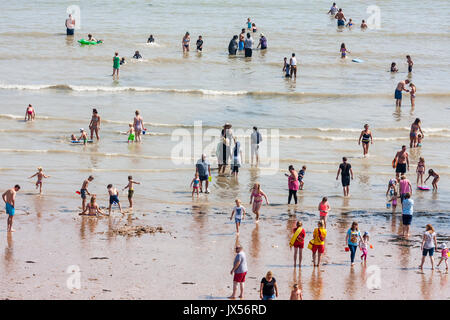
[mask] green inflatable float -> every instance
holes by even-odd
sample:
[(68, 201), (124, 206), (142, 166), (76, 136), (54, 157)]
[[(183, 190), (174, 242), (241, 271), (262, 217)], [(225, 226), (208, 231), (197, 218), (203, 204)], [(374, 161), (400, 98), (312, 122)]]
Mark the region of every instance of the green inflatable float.
[(79, 42), (79, 43), (83, 45), (94, 45), (102, 43), (102, 41), (101, 40), (97, 41), (90, 41), (83, 39), (81, 39), (77, 41)]

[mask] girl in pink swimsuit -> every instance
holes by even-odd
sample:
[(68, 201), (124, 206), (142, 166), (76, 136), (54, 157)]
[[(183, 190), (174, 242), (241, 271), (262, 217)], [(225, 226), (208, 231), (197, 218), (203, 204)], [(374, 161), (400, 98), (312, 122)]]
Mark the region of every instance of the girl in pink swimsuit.
[(328, 211), (329, 211), (330, 207), (327, 200), (327, 197), (323, 197), (322, 201), (319, 204), (318, 208), (320, 215), (320, 220), (322, 220), (324, 225), (324, 228), (326, 228), (326, 223)]
[(252, 192), (250, 198), (250, 203), (251, 205), (253, 200), (252, 212), (256, 215), (256, 222), (260, 221), (259, 220), (259, 213), (263, 200), (262, 198), (264, 197), (267, 205), (269, 204), (268, 199), (265, 193), (262, 191), (259, 183), (255, 183), (252, 189)]

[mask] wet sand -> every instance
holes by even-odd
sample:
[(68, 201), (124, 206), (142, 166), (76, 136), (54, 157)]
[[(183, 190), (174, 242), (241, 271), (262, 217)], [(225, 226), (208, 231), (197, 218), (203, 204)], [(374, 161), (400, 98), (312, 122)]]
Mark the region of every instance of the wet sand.
[[(123, 219), (117, 209), (112, 216), (99, 219), (78, 216), (78, 210), (73, 210), (81, 204), (76, 197), (58, 198), (36, 195), (29, 191), (18, 195), (18, 203), (27, 205), (27, 213), (18, 209), (14, 226), (17, 231), (11, 235), (6, 233), (6, 216), (1, 213), (0, 245), (3, 249), (0, 258), (0, 298), (5, 299), (224, 299), (231, 294), (232, 278), (229, 274), (234, 256), (233, 248), (237, 239), (242, 244), (247, 255), (249, 270), (246, 283), (246, 299), (259, 299), (259, 282), (268, 270), (272, 270), (280, 291), (279, 299), (289, 299), (291, 286), (297, 281), (303, 290), (304, 299), (450, 299), (448, 276), (443, 268), (432, 271), (428, 260), (422, 273), (418, 268), (420, 261), (420, 214), (413, 222), (412, 235), (408, 241), (400, 238), (401, 216), (387, 213), (367, 219), (372, 213), (354, 212), (343, 209), (332, 210), (328, 220), (328, 234), (323, 267), (312, 268), (311, 251), (305, 248), (301, 271), (292, 267), (293, 254), (287, 245), (296, 217), (304, 223), (307, 241), (312, 238), (312, 232), (318, 218), (313, 208), (286, 205), (263, 207), (261, 223), (255, 224), (253, 219), (244, 220), (239, 238), (235, 234), (235, 225), (228, 219), (231, 208), (218, 206), (208, 200), (205, 194), (190, 204), (190, 197), (186, 197), (186, 203), (156, 203), (136, 202), (133, 215)], [(360, 265), (358, 249), (356, 264), (351, 269), (349, 253), (344, 251), (345, 232), (353, 220), (359, 221), (361, 231), (369, 231), (374, 249), (369, 250), (367, 266)], [(126, 224), (136, 226), (161, 226), (166, 233), (143, 234), (139, 236), (123, 236), (110, 232)], [(65, 284), (70, 275), (66, 271), (70, 265), (78, 265), (81, 272), (81, 289), (71, 289)], [(365, 284), (370, 275), (369, 266), (379, 266), (381, 274), (381, 288), (369, 290)], [(438, 240), (450, 240), (442, 238), (438, 229)], [(99, 201), (101, 207), (107, 202)], [(252, 208), (244, 202), (244, 207)]]

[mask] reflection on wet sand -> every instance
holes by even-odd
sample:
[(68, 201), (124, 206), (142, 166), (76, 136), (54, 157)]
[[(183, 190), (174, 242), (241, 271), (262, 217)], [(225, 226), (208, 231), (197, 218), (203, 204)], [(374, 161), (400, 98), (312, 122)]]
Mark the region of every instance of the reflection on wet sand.
[(358, 297), (355, 296), (356, 291), (360, 284), (356, 282), (355, 273), (356, 273), (355, 269), (356, 265), (354, 267), (350, 267), (349, 269), (349, 273), (346, 279), (345, 284), (346, 289), (345, 292), (347, 294), (344, 298), (352, 300)]
[(421, 281), (420, 286), (422, 295), (424, 300), (429, 300), (433, 298), (433, 284), (434, 270), (429, 273), (421, 272)]
[(318, 300), (322, 298), (323, 284), (322, 273), (319, 268), (315, 267), (312, 269), (312, 273), (309, 282), (309, 291), (307, 292), (311, 293), (313, 301), (314, 300)]
[(256, 223), (253, 230), (251, 234), (251, 241), (250, 254), (254, 259), (258, 259), (260, 251), (261, 244), (260, 241), (259, 229), (259, 225), (260, 224)]
[(12, 265), (14, 262), (13, 240), (12, 234), (13, 233), (7, 233), (7, 245), (5, 248), (4, 260), (5, 266), (5, 271), (12, 270), (13, 270)]
[(192, 216), (193, 218), (191, 226), (191, 231), (197, 236), (194, 238), (201, 242), (206, 241), (205, 236), (207, 231), (205, 227), (208, 218), (208, 214), (210, 211), (210, 207), (208, 203), (193, 203), (192, 208)]

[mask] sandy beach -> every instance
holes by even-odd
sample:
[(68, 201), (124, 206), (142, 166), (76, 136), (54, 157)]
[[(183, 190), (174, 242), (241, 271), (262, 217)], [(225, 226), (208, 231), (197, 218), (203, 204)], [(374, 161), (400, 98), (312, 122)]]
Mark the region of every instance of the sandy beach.
[[(362, 30), (358, 24), (369, 17), (366, 0), (341, 3), (346, 16), (354, 21), (355, 27), (337, 28), (335, 18), (326, 14), (333, 1), (321, 0), (293, 6), (292, 1), (261, 2), (252, 0), (238, 6), (234, 3), (204, 0), (80, 2), (81, 20), (74, 36), (67, 36), (64, 24), (69, 3), (52, 0), (32, 2), (21, 0), (4, 3), (0, 15), (0, 192), (19, 184), (13, 234), (7, 232), (5, 208), (0, 207), (0, 299), (225, 299), (231, 294), (233, 278), (230, 274), (236, 242), (242, 245), (249, 261), (245, 299), (259, 299), (260, 280), (270, 269), (278, 283), (281, 299), (289, 299), (293, 283), (299, 283), (305, 300), (336, 299), (450, 300), (449, 277), (442, 265), (433, 272), (428, 259), (422, 272), (419, 268), (421, 240), (427, 224), (434, 225), (438, 243), (450, 244), (450, 116), (448, 78), (450, 71), (448, 10), (444, 2), (400, 1), (379, 2), (381, 27)], [(406, 174), (413, 188), (414, 216), (409, 239), (401, 237), (402, 221), (400, 205), (395, 214), (385, 206), (388, 181), (396, 176), (391, 161), (404, 144), (408, 147), (410, 169)], [(325, 195), (331, 207), (327, 224), (326, 250), (321, 268), (312, 267), (311, 251), (304, 248), (302, 269), (293, 269), (293, 254), (288, 245), (296, 220), (302, 221), (309, 242), (319, 217), (317, 206)], [(216, 150), (223, 126), (229, 122), (244, 154), (238, 178), (218, 175)], [(95, 177), (88, 188), (104, 211), (108, 205), (108, 183), (120, 190), (119, 198), (127, 213), (123, 218), (114, 205), (112, 217), (80, 217), (81, 199), (77, 192), (88, 175)], [(245, 58), (243, 51), (229, 57), (227, 48), (231, 38), (244, 27), (249, 16), (259, 29), (252, 35), (256, 48), (261, 32), (267, 37), (267, 50), (255, 49), (251, 58)], [(373, 248), (369, 250), (367, 265), (362, 265), (357, 251), (356, 265), (352, 269), (344, 236), (354, 220), (362, 233), (368, 230)], [(195, 164), (204, 152), (213, 169), (209, 193), (192, 199), (190, 185), (195, 173)], [(438, 192), (417, 190), (416, 171), (419, 158), (424, 157), (427, 170), (433, 168), (440, 176)], [(293, 165), (296, 171), (307, 165), (304, 190), (298, 192), (298, 205), (288, 205), (288, 165)], [(101, 118), (100, 139), (85, 145), (71, 142), (71, 134), (79, 136), (81, 128), (88, 132), (93, 107)], [(251, 188), (258, 181), (271, 202), (261, 208), (261, 221), (256, 225), (249, 201)], [(350, 186), (350, 197), (344, 198), (336, 174), (342, 157), (347, 157), (355, 175)], [(257, 168), (250, 165), (250, 135), (254, 125), (262, 132), (261, 163)], [(128, 143), (127, 131), (138, 109), (147, 130), (140, 143)], [(398, 83), (407, 79), (417, 86), (415, 106), (411, 105), (409, 92), (403, 92), (402, 107), (395, 107), (394, 91)], [(248, 211), (237, 238), (234, 221), (229, 219), (236, 197)], [(411, 124), (419, 117), (424, 135), (422, 147), (409, 148)], [(298, 67), (296, 80), (283, 76), (283, 58), (296, 53)], [(374, 136), (366, 158), (358, 138), (366, 122)], [(128, 211), (127, 191), (122, 191), (129, 175), (142, 184), (134, 186), (134, 210)], [(44, 179), (43, 196), (35, 188), (36, 178), (29, 179), (39, 166), (51, 177)], [(120, 80), (111, 78), (115, 51), (128, 62), (120, 67)], [(191, 51), (183, 55), (180, 41), (187, 30), (191, 35)], [(94, 45), (80, 45), (79, 41), (90, 33), (104, 42)], [(23, 120), (29, 103), (37, 113), (35, 121)], [(195, 52), (195, 42), (200, 34), (203, 38), (203, 52)], [(351, 53), (343, 60), (339, 49), (343, 42)], [(409, 73), (405, 55), (411, 55), (415, 65)], [(392, 61), (397, 64), (399, 72), (389, 72)], [(131, 58), (138, 49), (143, 59)], [(146, 43), (150, 33), (156, 42)]]

